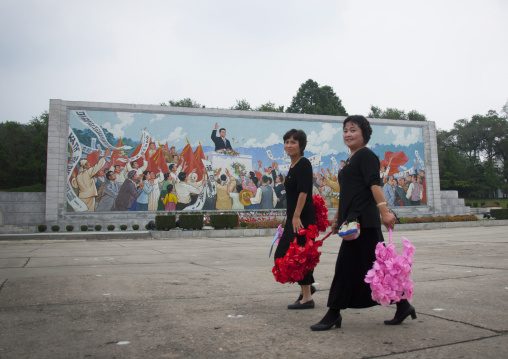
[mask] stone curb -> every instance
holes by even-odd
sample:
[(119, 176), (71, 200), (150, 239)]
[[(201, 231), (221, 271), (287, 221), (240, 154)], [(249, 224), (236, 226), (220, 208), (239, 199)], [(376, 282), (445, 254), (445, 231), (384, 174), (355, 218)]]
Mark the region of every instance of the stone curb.
[[(178, 229), (167, 231), (127, 231), (95, 232), (41, 233), (19, 234), (0, 234), (0, 241), (5, 240), (133, 240), (156, 239), (164, 240), (169, 239), (196, 238), (224, 238), (259, 237), (274, 236), (276, 232), (277, 228), (261, 228), (259, 229), (246, 229), (216, 230), (212, 229), (196, 230), (184, 230)], [(399, 224), (395, 227), (398, 231), (419, 230), (428, 230), (450, 228), (481, 227), (504, 226), (508, 226), (508, 220), (478, 220), (480, 221), (457, 222), (443, 222), (404, 224)], [(386, 232), (386, 227), (381, 229)]]

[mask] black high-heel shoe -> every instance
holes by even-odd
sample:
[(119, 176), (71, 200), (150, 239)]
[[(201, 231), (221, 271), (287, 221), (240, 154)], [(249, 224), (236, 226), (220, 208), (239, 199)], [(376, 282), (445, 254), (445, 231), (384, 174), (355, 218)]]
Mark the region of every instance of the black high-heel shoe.
[[(315, 287), (311, 285), (311, 295), (312, 295), (316, 292), (316, 288)], [(298, 298), (295, 302), (296, 303), (302, 300), (303, 298), (303, 294), (300, 294)]]
[(395, 317), (391, 320), (385, 320), (384, 323), (386, 325), (398, 325), (402, 323), (410, 314), (412, 319), (413, 320), (417, 318), (416, 314), (415, 309), (412, 305), (408, 305), (410, 306), (402, 313), (398, 317), (396, 313)]
[(341, 326), (342, 318), (340, 314), (336, 321), (331, 323), (332, 324), (324, 324), (320, 322), (314, 325), (310, 326), (310, 329), (313, 331), (323, 331), (331, 329), (334, 325), (337, 328), (341, 328)]

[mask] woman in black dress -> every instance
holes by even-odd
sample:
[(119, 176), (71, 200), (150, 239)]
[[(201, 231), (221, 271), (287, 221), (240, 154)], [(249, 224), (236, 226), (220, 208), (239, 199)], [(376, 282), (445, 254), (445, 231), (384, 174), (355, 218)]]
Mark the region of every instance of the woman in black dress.
[[(313, 205), (312, 193), (313, 179), (312, 166), (309, 160), (303, 156), (307, 141), (307, 136), (303, 130), (290, 129), (284, 136), (284, 148), (287, 154), (291, 159), (291, 166), (285, 179), (284, 186), (286, 191), (287, 211), (287, 219), (282, 236), (280, 240), (274, 256), (275, 259), (284, 257), (295, 237), (297, 237), (297, 242), (300, 246), (304, 246), (306, 242), (306, 235), (298, 236), (295, 234), (301, 229), (316, 223), (316, 217)], [(311, 285), (314, 281), (313, 275), (313, 271), (309, 271), (302, 280), (297, 283), (301, 286), (301, 292), (299, 297), (295, 303), (288, 305), (288, 309), (313, 309), (315, 304), (311, 296), (316, 289)]]
[[(364, 281), (366, 273), (372, 268), (373, 263), (376, 259), (375, 250), (377, 243), (384, 241), (379, 218), (381, 213), (382, 223), (388, 228), (393, 228), (395, 223), (395, 216), (389, 211), (382, 189), (379, 185), (379, 173), (380, 163), (378, 158), (366, 145), (370, 139), (372, 130), (367, 119), (362, 116), (350, 116), (345, 119), (343, 126), (343, 138), (350, 151), (350, 156), (345, 165), (340, 172), (338, 178), (340, 186), (340, 198), (339, 207), (332, 222), (332, 232), (337, 234), (340, 224), (347, 220), (351, 221), (358, 220), (361, 228), (361, 234), (357, 239), (349, 241), (343, 240), (339, 252), (335, 270), (335, 275), (330, 288), (328, 303), (329, 310), (320, 322), (310, 327), (313, 331), (327, 330), (334, 326), (340, 327), (342, 319), (339, 310), (349, 308), (365, 308), (377, 305), (371, 296), (370, 285)], [(415, 310), (407, 300), (401, 300), (397, 305), (397, 310), (394, 319), (384, 322), (388, 325), (399, 324), (409, 315), (415, 318)]]

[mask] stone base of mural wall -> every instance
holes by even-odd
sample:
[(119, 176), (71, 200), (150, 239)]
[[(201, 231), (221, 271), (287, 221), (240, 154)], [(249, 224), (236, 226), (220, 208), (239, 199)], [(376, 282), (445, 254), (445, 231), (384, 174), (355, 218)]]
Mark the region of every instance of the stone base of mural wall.
[[(23, 193), (7, 192), (0, 192), (0, 209), (3, 214), (3, 225), (19, 226), (23, 228), (33, 227), (34, 228), (40, 224), (45, 224), (49, 227), (54, 224), (58, 224), (63, 231), (66, 225), (72, 225), (77, 229), (84, 225), (88, 225), (92, 230), (94, 225), (100, 225), (104, 228), (111, 224), (119, 228), (120, 225), (124, 224), (131, 228), (133, 224), (138, 224), (142, 231), (148, 222), (155, 219), (156, 212), (125, 212), (77, 214), (67, 214), (65, 219), (49, 223), (45, 222), (45, 204), (46, 196), (44, 192)], [(464, 203), (464, 199), (458, 198), (458, 191), (441, 191), (441, 199), (442, 207), (438, 209), (426, 206), (410, 207), (393, 207), (398, 215), (404, 217), (416, 217), (450, 215), (464, 215), (471, 214), (470, 207), (466, 207)], [(335, 210), (331, 209), (329, 213), (330, 217), (334, 215)], [(241, 231), (257, 231), (253, 229), (245, 229)], [(219, 232), (224, 231), (214, 231), (213, 237)], [(246, 232), (244, 236), (250, 236)], [(192, 235), (182, 234), (184, 236), (190, 236)]]

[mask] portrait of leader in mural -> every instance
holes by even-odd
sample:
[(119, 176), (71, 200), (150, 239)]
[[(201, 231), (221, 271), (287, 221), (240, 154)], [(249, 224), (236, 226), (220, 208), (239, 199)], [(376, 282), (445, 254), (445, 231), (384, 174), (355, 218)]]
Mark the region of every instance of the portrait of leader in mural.
[(226, 129), (222, 127), (219, 131), (220, 137), (217, 136), (218, 123), (215, 123), (215, 127), (213, 131), (212, 130), (211, 138), (215, 145), (215, 151), (222, 149), (226, 149), (233, 150), (231, 146), (230, 141), (226, 139)]

